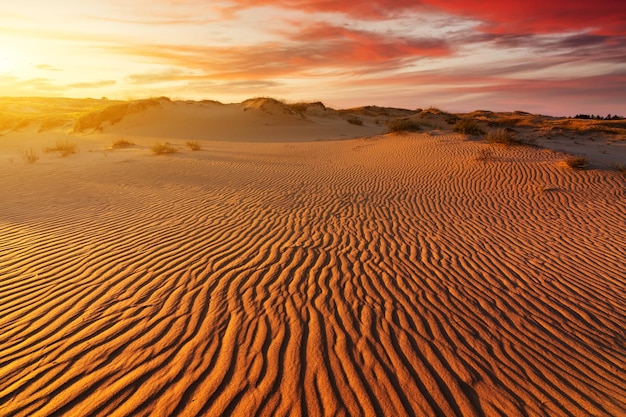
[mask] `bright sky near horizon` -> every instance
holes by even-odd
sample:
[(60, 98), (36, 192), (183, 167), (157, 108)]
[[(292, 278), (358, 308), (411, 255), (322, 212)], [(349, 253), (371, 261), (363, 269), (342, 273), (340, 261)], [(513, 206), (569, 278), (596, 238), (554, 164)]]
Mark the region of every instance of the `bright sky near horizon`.
[(372, 104), (410, 108), (436, 106), (448, 111), (497, 110), (520, 110), (552, 115), (571, 115), (582, 113), (626, 115), (626, 3), (622, 0), (587, 1), (503, 0), (364, 0), (217, 0), (3, 0), (0, 6), (0, 96), (41, 96), (135, 98), (166, 95), (174, 99), (210, 99), (233, 103), (257, 96), (270, 96), (295, 101), (322, 101), (329, 106), (340, 108)]

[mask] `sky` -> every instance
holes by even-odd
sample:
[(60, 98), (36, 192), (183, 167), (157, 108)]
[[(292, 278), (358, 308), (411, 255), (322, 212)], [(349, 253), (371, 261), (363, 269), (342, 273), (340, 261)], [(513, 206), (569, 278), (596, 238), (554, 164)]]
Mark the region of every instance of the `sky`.
[(0, 96), (45, 96), (123, 99), (167, 96), (173, 99), (209, 99), (229, 103), (263, 95), (289, 101), (321, 101), (334, 108), (376, 105), (414, 109), (435, 106), (447, 111), (462, 112), (477, 110), (509, 111), (520, 110), (563, 117), (580, 113), (626, 115), (626, 3), (622, 0), (470, 0), (372, 0), (368, 1), (340, 0), (3, 0), (0, 5)]

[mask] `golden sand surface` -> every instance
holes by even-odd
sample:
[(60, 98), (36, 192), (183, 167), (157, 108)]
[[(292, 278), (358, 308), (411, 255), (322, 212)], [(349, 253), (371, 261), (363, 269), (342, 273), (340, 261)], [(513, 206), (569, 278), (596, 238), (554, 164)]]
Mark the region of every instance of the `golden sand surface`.
[[(249, 130), (202, 139), (211, 126), (192, 110), (178, 138), (171, 118), (184, 116), (152, 109), (94, 133), (14, 131), (0, 137), (0, 416), (225, 416), (404, 416), (614, 416), (626, 414), (626, 178), (618, 172), (598, 169), (579, 171), (560, 167), (561, 155), (545, 148), (492, 146), (451, 132), (379, 134), (375, 122), (358, 127), (345, 122), (298, 120), (294, 115), (264, 115), (248, 102), (250, 111), (236, 110)], [(77, 153), (64, 158), (43, 151), (35, 164), (25, 164), (14, 150), (19, 146), (49, 146), (62, 137), (78, 143)], [(177, 146), (178, 153), (153, 156), (148, 146), (159, 138)], [(245, 140), (274, 123), (277, 140)], [(136, 144), (124, 149), (109, 149), (115, 138), (127, 138)], [(183, 145), (187, 139), (199, 140), (202, 149), (194, 152)], [(360, 127), (373, 136), (352, 138)], [(159, 137), (158, 120), (169, 126)], [(327, 140), (332, 129), (342, 140)]]

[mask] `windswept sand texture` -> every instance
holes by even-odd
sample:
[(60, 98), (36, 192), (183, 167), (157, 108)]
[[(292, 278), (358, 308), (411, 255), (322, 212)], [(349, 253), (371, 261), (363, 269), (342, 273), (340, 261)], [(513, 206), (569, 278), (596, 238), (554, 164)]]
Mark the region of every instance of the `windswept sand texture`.
[[(338, 114), (326, 121), (273, 112), (265, 120), (276, 125), (276, 141), (256, 139), (254, 124), (248, 141), (206, 139), (197, 153), (184, 148), (185, 135), (173, 139), (173, 126), (161, 138), (180, 147), (179, 153), (154, 157), (147, 148), (159, 132), (140, 128), (158, 109), (132, 115), (100, 133), (82, 134), (27, 131), (7, 133), (0, 148), (0, 416), (160, 416), (402, 415), (449, 416), (617, 416), (626, 414), (626, 220), (626, 179), (617, 172), (605, 170), (577, 171), (560, 167), (558, 153), (529, 147), (495, 147), (448, 132), (397, 134), (331, 141), (290, 137), (300, 123), (311, 123), (327, 133)], [(18, 143), (45, 145), (65, 136), (79, 144), (79, 154), (64, 158), (44, 153), (35, 165), (6, 159)], [(128, 138), (138, 145), (122, 150), (107, 150), (113, 138)], [(224, 104), (189, 104), (188, 121), (197, 118), (202, 106), (223, 109)], [(260, 117), (264, 109), (241, 104), (237, 114)], [(162, 117), (177, 118), (181, 103), (162, 106), (180, 106)], [(363, 130), (379, 128), (367, 118)], [(486, 160), (479, 160), (485, 148), (492, 152)], [(208, 127), (200, 124), (195, 139)], [(347, 129), (360, 128), (339, 120)]]

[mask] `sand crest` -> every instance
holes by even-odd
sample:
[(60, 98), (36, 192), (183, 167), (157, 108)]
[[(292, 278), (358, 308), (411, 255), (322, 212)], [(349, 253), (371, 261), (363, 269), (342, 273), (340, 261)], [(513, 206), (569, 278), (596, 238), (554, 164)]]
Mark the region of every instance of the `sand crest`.
[[(315, 136), (344, 129), (378, 129), (374, 115), (363, 127), (332, 119), (296, 116), (271, 103), (269, 114), (257, 104), (237, 111), (239, 123), (275, 123), (276, 142), (235, 129), (229, 141), (213, 137), (209, 127), (231, 105), (166, 103), (126, 117), (100, 132), (68, 136), (79, 143), (80, 153), (66, 158), (44, 153), (36, 164), (0, 161), (0, 416), (250, 415), (363, 415), (490, 416), (621, 415), (626, 413), (626, 346), (626, 191), (624, 175), (604, 170), (577, 171), (558, 167), (559, 153), (527, 147), (494, 147), (448, 132), (390, 135), (317, 142)], [(0, 141), (46, 141), (68, 134), (26, 131), (7, 133)], [(179, 144), (178, 154), (152, 156), (147, 147), (154, 139)], [(136, 145), (127, 149), (109, 150), (112, 138), (130, 138)], [(201, 140), (202, 150), (193, 152), (181, 145), (189, 138)], [(287, 139), (301, 128), (312, 132), (309, 140)], [(478, 158), (489, 147), (489, 159)]]

